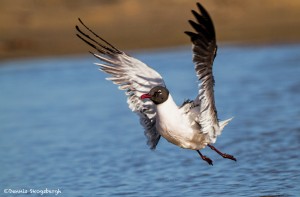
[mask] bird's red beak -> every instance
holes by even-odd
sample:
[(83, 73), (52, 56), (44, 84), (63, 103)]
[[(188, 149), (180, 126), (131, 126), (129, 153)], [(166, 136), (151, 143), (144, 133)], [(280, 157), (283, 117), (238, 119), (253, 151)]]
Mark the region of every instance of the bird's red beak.
[(142, 100), (147, 98), (151, 98), (151, 95), (149, 94), (143, 94), (143, 96), (142, 94), (140, 98), (142, 99)]

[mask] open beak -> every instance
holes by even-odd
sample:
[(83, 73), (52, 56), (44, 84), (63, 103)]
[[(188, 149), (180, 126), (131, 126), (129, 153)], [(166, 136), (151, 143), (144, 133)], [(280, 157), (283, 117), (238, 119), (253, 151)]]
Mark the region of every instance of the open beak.
[(143, 96), (142, 94), (140, 98), (142, 99), (142, 100), (147, 98), (151, 98), (151, 95), (149, 94), (143, 94)]

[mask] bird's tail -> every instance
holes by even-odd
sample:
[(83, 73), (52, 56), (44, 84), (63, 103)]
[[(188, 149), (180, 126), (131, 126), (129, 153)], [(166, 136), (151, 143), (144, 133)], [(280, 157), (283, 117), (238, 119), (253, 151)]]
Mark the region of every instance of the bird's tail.
[(234, 118), (232, 116), (232, 118), (222, 121), (219, 122), (219, 126), (221, 132), (227, 124)]
[(215, 130), (218, 132), (209, 132), (212, 134), (208, 137), (210, 137), (210, 143), (212, 144), (216, 142), (217, 136), (219, 136), (222, 132), (222, 131), (224, 128), (233, 118), (228, 119), (223, 121), (220, 121), (219, 124), (218, 130)]

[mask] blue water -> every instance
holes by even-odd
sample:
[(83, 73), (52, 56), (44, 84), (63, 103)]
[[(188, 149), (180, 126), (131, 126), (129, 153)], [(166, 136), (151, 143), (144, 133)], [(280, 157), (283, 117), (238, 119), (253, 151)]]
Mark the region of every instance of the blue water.
[[(29, 196), (25, 194), (4, 193), (4, 189), (19, 190), (24, 189), (31, 190), (58, 189), (62, 192), (57, 196), (192, 196), (300, 196), (300, 45), (279, 45), (260, 47), (251, 47), (223, 45), (219, 47), (219, 52), (214, 65), (216, 103), (220, 120), (235, 116), (214, 145), (224, 152), (232, 154), (237, 158), (237, 162), (224, 159), (208, 148), (201, 151), (214, 161), (214, 166), (210, 166), (199, 158), (195, 151), (181, 149), (161, 139), (156, 151), (149, 150), (137, 116), (128, 109), (124, 93), (120, 91), (109, 81), (104, 80), (106, 75), (98, 71), (96, 66), (91, 63), (97, 60), (90, 56), (23, 60), (0, 63), (0, 196)], [(176, 49), (151, 51), (132, 54), (160, 72), (178, 105), (185, 99), (195, 97), (197, 93), (197, 81), (191, 60), (190, 48), (183, 47)]]

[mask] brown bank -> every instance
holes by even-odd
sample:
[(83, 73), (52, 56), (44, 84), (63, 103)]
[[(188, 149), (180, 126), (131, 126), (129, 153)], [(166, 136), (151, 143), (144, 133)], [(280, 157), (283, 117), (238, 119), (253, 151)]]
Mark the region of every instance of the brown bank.
[[(83, 53), (87, 52), (87, 47), (81, 43), (75, 35), (74, 26), (78, 23), (77, 18), (79, 17), (100, 35), (122, 49), (132, 49), (165, 47), (189, 44), (189, 38), (183, 32), (190, 29), (187, 19), (191, 19), (190, 9), (196, 9), (196, 1), (188, 0), (170, 0), (166, 1), (156, 0), (149, 1), (141, 0), (55, 0), (48, 1), (30, 0), (1, 0), (0, 5), (0, 61), (15, 58), (62, 55)], [(281, 43), (292, 43), (300, 41), (300, 0), (295, 0), (202, 0), (201, 2), (209, 11), (215, 23), (218, 41), (225, 42), (234, 42), (252, 44)]]

